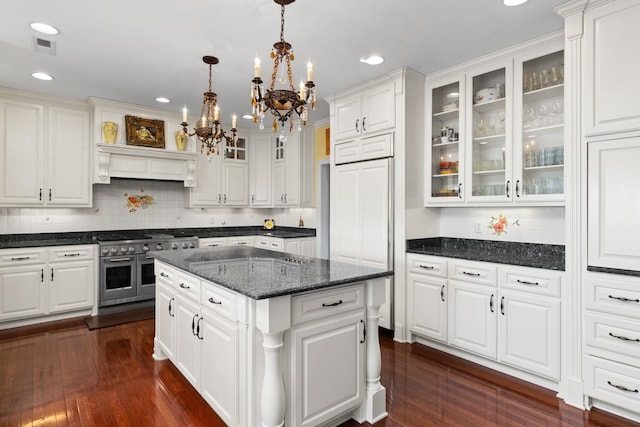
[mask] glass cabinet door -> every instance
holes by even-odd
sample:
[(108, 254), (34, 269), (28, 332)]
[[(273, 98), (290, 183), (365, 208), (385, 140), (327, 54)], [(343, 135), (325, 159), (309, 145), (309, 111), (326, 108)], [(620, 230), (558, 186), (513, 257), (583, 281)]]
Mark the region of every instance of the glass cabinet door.
[(427, 110), (430, 117), (429, 121), (431, 141), (427, 141), (426, 164), (426, 192), (425, 203), (440, 204), (459, 203), (463, 201), (462, 184), (464, 124), (461, 113), (464, 109), (460, 107), (464, 98), (463, 89), (463, 79), (441, 85), (437, 84), (429, 89), (430, 99), (427, 106)]
[(471, 146), (468, 150), (469, 161), (471, 170), (469, 182), (471, 187), (471, 199), (477, 201), (506, 201), (511, 197), (510, 164), (509, 112), (511, 103), (507, 101), (509, 96), (510, 85), (506, 84), (509, 80), (510, 70), (506, 67), (474, 75), (469, 76), (470, 87), (469, 91), (472, 98), (472, 105), (470, 109), (470, 120)]
[(245, 161), (247, 160), (246, 151), (246, 139), (238, 137), (236, 140), (231, 140), (226, 142), (225, 146), (224, 159), (227, 160), (238, 160)]
[(514, 169), (517, 173), (519, 200), (532, 201), (564, 200), (564, 71), (563, 67), (564, 59), (563, 51), (558, 51), (553, 53), (517, 63), (516, 77), (519, 77), (522, 85), (516, 104), (517, 108), (516, 120), (515, 163)]

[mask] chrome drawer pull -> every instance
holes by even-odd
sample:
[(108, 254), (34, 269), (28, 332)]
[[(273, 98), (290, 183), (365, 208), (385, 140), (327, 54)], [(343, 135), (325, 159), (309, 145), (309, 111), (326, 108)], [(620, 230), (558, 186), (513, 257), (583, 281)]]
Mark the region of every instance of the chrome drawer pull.
[(619, 339), (619, 340), (636, 342), (640, 342), (640, 339), (633, 339), (622, 336), (614, 335), (613, 333), (609, 332), (609, 336)]
[(218, 305), (222, 305), (222, 301), (217, 301), (213, 299), (215, 298), (211, 297), (207, 300), (210, 302), (210, 303)]
[(64, 257), (76, 257), (82, 255), (79, 253), (66, 253), (65, 252)]
[(480, 275), (480, 273), (473, 273), (465, 271), (461, 272), (466, 275), (471, 276), (479, 277)]
[(12, 257), (11, 260), (14, 261), (29, 260), (30, 258), (30, 256), (22, 256), (20, 257)]
[(180, 283), (180, 288), (186, 289), (190, 289), (190, 286), (185, 285), (184, 283)]
[(640, 303), (640, 299), (631, 299), (624, 297), (615, 297), (611, 295), (609, 295), (608, 298), (617, 300), (625, 302), (631, 302)]
[(331, 304), (323, 303), (322, 302), (322, 307), (330, 307), (337, 306), (343, 303), (344, 302), (340, 299), (338, 302), (330, 303)]
[(539, 284), (539, 282), (533, 282), (525, 281), (518, 279), (517, 278), (517, 282), (522, 284), (529, 285), (533, 285), (538, 286)]
[(160, 275), (161, 277), (165, 277), (166, 278), (170, 277), (169, 275), (164, 272), (161, 272)]
[(610, 381), (607, 381), (607, 384), (622, 391), (634, 393), (639, 393), (639, 390), (637, 389), (633, 389), (633, 390), (626, 387), (614, 384)]
[(435, 268), (434, 266), (429, 266), (421, 264), (418, 265), (419, 268), (431, 270)]

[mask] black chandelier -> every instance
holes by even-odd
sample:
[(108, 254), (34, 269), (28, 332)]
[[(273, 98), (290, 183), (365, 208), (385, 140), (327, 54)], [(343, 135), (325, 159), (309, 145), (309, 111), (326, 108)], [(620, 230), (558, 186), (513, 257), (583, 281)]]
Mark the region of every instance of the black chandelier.
[(200, 116), (193, 133), (189, 133), (188, 128), (186, 106), (183, 110), (183, 122), (181, 123), (183, 130), (189, 137), (195, 135), (201, 143), (201, 153), (205, 154), (208, 156), (214, 152), (219, 155), (219, 144), (224, 139), (228, 142), (237, 141), (237, 116), (233, 114), (232, 121), (231, 136), (226, 135), (220, 124), (219, 117), (219, 108), (217, 105), (217, 94), (212, 91), (212, 65), (219, 63), (218, 58), (211, 56), (203, 56), (203, 62), (209, 65), (209, 84), (208, 91), (204, 93), (204, 97)]
[[(270, 111), (274, 117), (272, 125), (273, 133), (278, 129), (278, 120), (284, 128), (286, 121), (292, 117), (294, 112), (300, 119), (299, 129), (307, 123), (309, 103), (312, 109), (315, 109), (316, 97), (313, 80), (314, 69), (310, 61), (307, 65), (307, 83), (301, 81), (299, 91), (295, 90), (290, 62), (294, 60), (294, 54), (292, 50), (292, 45), (284, 40), (284, 18), (285, 6), (294, 2), (296, 0), (274, 0), (281, 8), (280, 40), (274, 44), (270, 56), (274, 60), (269, 89), (265, 92), (262, 86), (263, 82), (260, 76), (260, 60), (256, 57), (254, 68), (254, 77), (252, 81), (251, 99), (253, 119), (254, 123), (259, 122), (259, 128), (264, 129), (264, 121), (265, 111)], [(282, 89), (275, 89), (276, 78), (280, 65), (286, 61), (286, 79), (284, 64), (278, 82), (285, 85), (288, 81), (288, 88)], [(293, 130), (293, 118), (289, 126), (289, 131)]]

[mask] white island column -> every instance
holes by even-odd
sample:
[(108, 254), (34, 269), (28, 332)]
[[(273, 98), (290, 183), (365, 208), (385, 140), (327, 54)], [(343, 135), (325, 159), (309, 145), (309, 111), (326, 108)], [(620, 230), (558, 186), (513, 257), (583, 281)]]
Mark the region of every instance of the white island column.
[(261, 331), (263, 338), (264, 364), (264, 376), (261, 397), (261, 417), (263, 427), (283, 427), (286, 402), (282, 364), (284, 342), (283, 340), (284, 332), (291, 327), (291, 296), (283, 296), (256, 301), (256, 326)]

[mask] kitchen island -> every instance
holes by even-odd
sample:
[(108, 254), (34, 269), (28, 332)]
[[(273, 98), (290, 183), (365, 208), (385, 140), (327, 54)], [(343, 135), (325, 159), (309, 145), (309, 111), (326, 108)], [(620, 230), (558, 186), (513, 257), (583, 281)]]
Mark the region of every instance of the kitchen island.
[(178, 251), (154, 252), (156, 280), (156, 336), (154, 342), (154, 359), (169, 359), (192, 384), (227, 424), (235, 426), (301, 426), (334, 425), (351, 418), (357, 421), (374, 423), (386, 416), (386, 391), (380, 382), (380, 352), (378, 336), (379, 308), (385, 301), (385, 279), (393, 272), (368, 267), (245, 247), (221, 247)]

